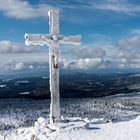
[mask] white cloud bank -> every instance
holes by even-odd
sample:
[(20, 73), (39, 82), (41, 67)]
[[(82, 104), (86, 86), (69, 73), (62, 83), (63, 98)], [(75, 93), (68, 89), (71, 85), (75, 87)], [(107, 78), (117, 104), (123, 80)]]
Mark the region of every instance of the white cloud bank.
[(116, 46), (114, 45), (101, 45), (103, 44), (96, 45), (92, 45), (85, 47), (81, 46), (74, 49), (71, 52), (73, 59), (68, 59), (62, 55), (62, 63), (64, 68), (79, 69), (85, 69), (104, 68), (140, 68), (140, 35), (136, 35), (127, 38), (123, 38), (119, 40)]
[(99, 2), (95, 3), (96, 4), (90, 2), (91, 4), (92, 6), (93, 4), (93, 8), (101, 10), (106, 10), (115, 12), (120, 13), (128, 14), (129, 15), (133, 15), (135, 13), (139, 13), (140, 11), (140, 5), (136, 3), (134, 3), (128, 0), (102, 0), (104, 1), (97, 3)]
[(100, 58), (87, 58), (83, 59), (74, 59), (70, 60), (66, 59), (62, 59), (61, 62), (63, 64), (63, 68), (78, 69), (89, 69), (94, 68), (100, 65), (101, 65), (102, 61), (102, 59)]
[(37, 47), (28, 47), (16, 42), (11, 41), (7, 40), (1, 40), (0, 43), (0, 54), (9, 53), (29, 53), (38, 52), (41, 50)]
[(46, 70), (47, 72), (48, 68), (48, 55), (45, 53), (39, 53), (35, 52), (37, 53), (25, 53), (9, 54), (0, 54), (0, 75), (3, 74), (4, 74), (16, 71), (25, 71), (23, 70), (27, 71), (34, 70), (32, 71)]
[(48, 63), (48, 53), (47, 51), (43, 52), (40, 47), (34, 46), (28, 46), (28, 47), (20, 43), (7, 40), (1, 40), (0, 43), (0, 74), (3, 73), (8, 72), (26, 70), (36, 69), (40, 69), (44, 67), (46, 68), (46, 66)]
[[(140, 5), (136, 3), (132, 2), (128, 0), (109, 0), (95, 1), (97, 0), (83, 2), (83, 0), (77, 0), (75, 3), (73, 2), (70, 3), (68, 0), (68, 2), (64, 0), (58, 1), (47, 1), (41, 2), (41, 0), (39, 4), (30, 4), (29, 1), (25, 0), (0, 0), (0, 11), (2, 11), (5, 16), (6, 14), (6, 16), (18, 19), (28, 19), (42, 17), (48, 17), (47, 12), (51, 9), (56, 9), (56, 7), (57, 7), (62, 10), (69, 9), (77, 9), (77, 6), (79, 6), (78, 8), (82, 9), (83, 10), (87, 10), (91, 9), (93, 13), (95, 10), (106, 11), (112, 11), (116, 13), (123, 13), (129, 15), (133, 15), (136, 13), (140, 13)], [(83, 19), (82, 20), (83, 22)]]
[(137, 13), (140, 13), (140, 5), (139, 1), (135, 2), (136, 1), (126, 0), (88, 0), (90, 1), (76, 0), (75, 2), (71, 2), (63, 0), (59, 1), (51, 1), (53, 2), (48, 1), (52, 4), (56, 3), (55, 4), (55, 5), (62, 8), (63, 9), (76, 9), (89, 10), (93, 12), (95, 12), (95, 10), (106, 11), (111, 11), (115, 13), (120, 13), (131, 16)]
[(125, 60), (122, 62), (122, 66), (124, 67), (128, 66), (126, 67), (139, 68), (140, 66), (140, 35), (136, 35), (128, 38), (123, 38), (118, 41), (118, 44), (119, 52), (117, 56), (119, 58)]
[(64, 57), (63, 58), (63, 53), (62, 55), (62, 59), (60, 59), (61, 63), (63, 64), (63, 68), (80, 69), (87, 69), (99, 67), (101, 64), (102, 66), (103, 60), (104, 58), (106, 54), (105, 54), (106, 52), (101, 48), (97, 46), (92, 45), (88, 46), (80, 46), (71, 50), (72, 51), (68, 53), (71, 53), (73, 58), (69, 59), (68, 59)]
[(75, 55), (79, 58), (103, 58), (106, 54), (105, 55), (106, 52), (99, 46), (89, 45), (91, 46), (83, 47), (82, 46), (77, 48), (76, 50), (75, 48), (73, 53), (75, 53)]
[[(97, 45), (82, 46), (76, 47), (72, 49), (67, 52), (62, 51), (62, 55), (60, 55), (60, 64), (63, 68), (68, 69), (85, 69), (106, 68), (140, 68), (140, 35), (137, 35), (126, 38), (123, 38), (119, 40), (116, 46), (112, 45), (103, 45), (101, 44)], [(1, 59), (0, 67), (1, 71), (14, 70), (22, 70), (33, 69), (31, 70), (38, 69), (44, 69), (48, 68), (48, 52), (41, 52), (38, 48), (34, 47), (27, 47), (23, 46), (20, 44), (15, 42), (4, 40), (5, 41), (0, 41), (0, 61)]]
[(126, 38), (124, 38), (118, 41), (118, 46), (120, 50), (120, 57), (122, 57), (128, 60), (140, 59), (140, 35), (137, 35), (132, 37)]
[(48, 17), (47, 12), (49, 10), (53, 8), (54, 8), (54, 7), (47, 4), (42, 4), (34, 5), (34, 6), (29, 3), (28, 1), (22, 0), (0, 0), (0, 11), (2, 11), (6, 16), (15, 18), (20, 19), (27, 19), (39, 17)]
[(24, 63), (20, 62), (16, 64), (15, 65), (15, 70), (20, 70), (24, 68)]

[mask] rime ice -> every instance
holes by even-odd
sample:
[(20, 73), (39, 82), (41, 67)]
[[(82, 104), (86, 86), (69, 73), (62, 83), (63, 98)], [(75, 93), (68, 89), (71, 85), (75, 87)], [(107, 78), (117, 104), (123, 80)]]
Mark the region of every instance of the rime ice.
[(70, 44), (79, 45), (80, 43), (80, 39), (81, 37), (77, 35), (78, 36), (64, 36), (59, 34), (59, 11), (55, 10), (51, 10), (48, 12), (49, 18), (49, 25), (50, 29), (49, 33), (51, 34), (25, 34), (25, 44), (28, 45), (47, 45), (49, 48), (49, 57), (50, 75), (50, 88), (51, 96), (50, 115), (50, 123), (55, 123), (60, 122), (60, 108), (59, 97), (60, 99), (59, 90), (59, 59), (58, 61), (59, 53), (59, 44)]

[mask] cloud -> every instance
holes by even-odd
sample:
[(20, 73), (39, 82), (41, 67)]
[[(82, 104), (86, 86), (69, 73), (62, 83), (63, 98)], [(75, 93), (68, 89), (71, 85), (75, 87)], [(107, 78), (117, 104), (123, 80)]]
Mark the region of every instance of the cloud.
[(47, 71), (49, 70), (48, 65), (48, 53), (46, 52), (34, 52), (30, 53), (4, 53), (6, 54), (2, 53), (0, 55), (0, 75), (3, 74), (7, 74), (7, 73), (9, 74), (13, 72), (24, 71), (28, 71), (26, 72), (33, 71), (40, 71), (42, 70)]
[(17, 63), (15, 65), (15, 70), (20, 70), (24, 68), (24, 64), (21, 62)]
[[(14, 60), (11, 56), (11, 59), (8, 59), (0, 63), (0, 74), (2, 73), (6, 74), (4, 73), (10, 73), (16, 71), (31, 71), (29, 70), (35, 71), (39, 71), (44, 70), (48, 71), (49, 70), (48, 66), (48, 62), (47, 58), (46, 61), (44, 61), (41, 59), (37, 60), (39, 59), (35, 59), (27, 60), (26, 61), (21, 59), (17, 57)], [(27, 59), (29, 58), (27, 55)]]
[(91, 1), (87, 3), (89, 3), (89, 7), (90, 9), (94, 9), (106, 11), (112, 11), (116, 13), (122, 13), (128, 15), (134, 15), (136, 13), (140, 13), (140, 6), (138, 0), (137, 3), (131, 2), (133, 1), (125, 0), (104, 0), (102, 1), (95, 1), (97, 2), (93, 1), (95, 2)]
[(106, 10), (115, 12), (120, 13), (122, 13), (130, 15), (133, 13), (138, 13), (140, 12), (140, 8), (139, 4), (135, 4), (127, 0), (104, 0), (104, 2), (99, 4), (96, 3), (94, 6), (94, 8), (101, 10)]
[(140, 66), (140, 35), (135, 35), (133, 36), (119, 39), (116, 45), (112, 45), (108, 44), (103, 45), (103, 43), (96, 44), (88, 46), (80, 46), (72, 49), (70, 53), (72, 54), (72, 57), (71, 58), (67, 58), (65, 55), (61, 56), (63, 58), (62, 62), (63, 66), (63, 68), (82, 69), (102, 68), (139, 68)]
[(33, 5), (29, 4), (29, 2), (24, 0), (25, 1), (21, 0), (0, 0), (0, 11), (2, 11), (6, 16), (11, 17), (18, 19), (27, 19), (39, 17), (48, 17), (47, 13), (49, 9), (54, 9), (54, 7), (47, 4), (43, 4)]
[[(0, 11), (2, 11), (6, 16), (18, 19), (28, 19), (42, 17), (48, 17), (47, 12), (51, 9), (56, 9), (56, 6), (59, 10), (63, 9), (63, 11), (76, 10), (78, 9), (79, 10), (85, 11), (92, 10), (92, 12), (95, 12), (95, 10), (106, 11), (112, 11), (118, 13), (123, 13), (128, 15), (132, 15), (136, 13), (140, 13), (140, 7), (139, 2), (137, 3), (133, 3), (128, 0), (109, 0), (95, 1), (97, 0), (83, 2), (83, 0), (69, 1), (62, 0), (60, 1), (39, 1), (39, 4), (31, 4), (26, 0), (4, 0), (6, 1), (0, 0)], [(72, 15), (68, 18), (75, 18), (75, 17), (71, 17)], [(80, 18), (81, 17), (76, 17), (78, 18)], [(65, 18), (67, 18), (66, 16)]]
[(136, 35), (140, 35), (140, 29), (134, 29), (130, 30), (130, 33)]
[(125, 60), (125, 61), (121, 63), (126, 65), (123, 66), (126, 67), (126, 66), (129, 67), (136, 68), (140, 66), (140, 35), (135, 35), (137, 36), (133, 36), (128, 38), (123, 38), (118, 41), (118, 45), (119, 51), (118, 55), (116, 57), (120, 58), (121, 59)]
[(73, 54), (74, 52), (75, 54), (78, 58), (103, 58), (105, 55), (105, 51), (101, 48), (98, 46), (91, 45), (93, 46), (82, 47), (82, 46), (77, 48), (73, 50)]
[(29, 53), (38, 52), (41, 50), (39, 48), (35, 47), (33, 47), (29, 46), (31, 47), (27, 47), (19, 43), (10, 41), (8, 40), (1, 40), (0, 43), (0, 54), (11, 53)]
[[(133, 67), (131, 68), (136, 68), (140, 66), (140, 37), (139, 35), (135, 35), (127, 38), (123, 38), (119, 40), (118, 41), (117, 46), (108, 44), (109, 45), (98, 44), (81, 46), (75, 47), (68, 51), (62, 52), (62, 55), (60, 55), (60, 66), (65, 69), (83, 69), (104, 68), (128, 68)], [(21, 52), (27, 52), (24, 50), (19, 50), (21, 51), (17, 51), (16, 55), (18, 55), (18, 57), (13, 54), (16, 58), (14, 60), (13, 56), (6, 60), (11, 60), (13, 61), (9, 63), (5, 62), (6, 66), (10, 66), (11, 69), (16, 70), (21, 70), (30, 69), (34, 70), (38, 69), (39, 70), (48, 68), (48, 53), (44, 53), (40, 52), (41, 53), (31, 53), (31, 56), (26, 53), (18, 53)], [(7, 49), (5, 50), (9, 50), (5, 52), (16, 52), (14, 51), (10, 51), (13, 49)]]
[(140, 36), (138, 35), (128, 38), (123, 38), (118, 41), (118, 47), (121, 49), (129, 50), (130, 48), (132, 50), (133, 48), (133, 50), (137, 48), (138, 50), (140, 46)]
[[(117, 45), (113, 45), (107, 44), (104, 45), (99, 43), (99, 44), (84, 45), (72, 48), (73, 49), (68, 49), (68, 51), (65, 50), (60, 57), (60, 64), (61, 68), (68, 69), (85, 69), (106, 68), (139, 68), (140, 66), (140, 35), (135, 35), (130, 37), (122, 38), (118, 41)], [(38, 52), (41, 50), (36, 50), (36, 47), (25, 47), (18, 43), (10, 41), (0, 41), (0, 61), (1, 59), (0, 67), (1, 71), (5, 72), (8, 71), (12, 71), (33, 70), (48, 70), (48, 52)], [(64, 45), (61, 49), (65, 47)]]
[(44, 62), (39, 62), (35, 61), (29, 62), (24, 62), (14, 61), (10, 63), (11, 67), (10, 66), (11, 70), (17, 71), (30, 70), (40, 70), (44, 69), (45, 71), (45, 68), (47, 72), (48, 68), (48, 61)]
[[(68, 0), (67, 2), (63, 0), (61, 1), (55, 1), (56, 5), (57, 5), (62, 8), (73, 9), (78, 9), (76, 8), (81, 9), (88, 10), (92, 10), (96, 11), (94, 10), (108, 11), (112, 11), (116, 13), (123, 13), (129, 15), (133, 15), (135, 13), (140, 13), (140, 4), (137, 0), (137, 3), (134, 2), (129, 0), (97, 0), (99, 1), (95, 0), (83, 2), (83, 0), (78, 0), (69, 2)], [(77, 6), (78, 4), (78, 8)]]
[(111, 36), (107, 35), (100, 34), (98, 33), (93, 33), (95, 34), (90, 34), (88, 37), (89, 40), (96, 43), (96, 44), (100, 44), (102, 45), (105, 44), (103, 45), (108, 44), (106, 45), (113, 43), (111, 42), (115, 42), (114, 41)]
[(84, 59), (74, 59), (72, 60), (64, 59), (60, 62), (63, 64), (63, 68), (78, 69), (89, 69), (94, 68), (100, 65), (101, 65), (102, 61), (102, 59), (100, 58), (86, 58)]
[[(62, 19), (68, 21), (66, 22), (71, 22), (79, 24), (89, 24), (101, 22), (105, 22), (106, 23), (110, 21), (116, 21), (116, 25), (120, 20), (125, 20), (131, 17), (131, 18), (139, 14), (140, 12), (140, 2), (138, 1), (136, 2), (128, 0), (90, 0), (86, 1), (80, 0), (47, 0), (49, 1), (44, 0), (40, 0), (40, 4), (41, 3), (44, 5), (48, 5), (48, 4), (52, 6), (57, 7), (62, 10), (61, 15), (61, 17)], [(82, 17), (81, 15), (82, 12)], [(107, 18), (108, 20), (105, 19)], [(90, 20), (93, 19), (95, 20)]]
[(60, 60), (63, 66), (63, 68), (80, 69), (89, 69), (101, 66), (103, 64), (103, 60), (106, 54), (104, 50), (98, 46), (99, 47), (92, 45), (88, 46), (80, 46), (76, 48), (71, 50), (71, 52), (68, 52), (72, 54), (72, 58), (71, 59), (67, 59), (65, 56), (61, 56), (61, 59)]

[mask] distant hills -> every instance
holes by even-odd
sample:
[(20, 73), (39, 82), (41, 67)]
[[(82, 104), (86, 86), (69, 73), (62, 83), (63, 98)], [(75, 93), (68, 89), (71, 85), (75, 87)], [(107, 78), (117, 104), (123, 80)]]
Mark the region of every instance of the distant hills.
[[(100, 97), (118, 94), (122, 94), (138, 92), (140, 91), (140, 74), (136, 73), (123, 73), (125, 74), (119, 73), (87, 73), (73, 72), (67, 73), (69, 72), (63, 72), (63, 73), (60, 77), (60, 94), (62, 98), (83, 98), (96, 97)], [(49, 83), (49, 77), (47, 74), (43, 73), (42, 75), (31, 75), (21, 76), (9, 77), (11, 76), (0, 77), (0, 98), (32, 98), (37, 99), (46, 98), (50, 98)]]

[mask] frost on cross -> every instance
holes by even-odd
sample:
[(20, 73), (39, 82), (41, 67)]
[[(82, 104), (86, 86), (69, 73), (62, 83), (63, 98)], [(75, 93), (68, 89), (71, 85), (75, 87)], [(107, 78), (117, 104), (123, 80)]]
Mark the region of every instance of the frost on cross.
[(59, 11), (57, 10), (51, 10), (48, 12), (49, 18), (49, 30), (50, 28), (49, 34), (25, 34), (25, 44), (28, 45), (42, 45), (40, 46), (47, 45), (49, 48), (49, 60), (50, 78), (50, 88), (51, 96), (50, 115), (50, 123), (55, 123), (60, 122), (60, 106), (59, 83), (59, 59), (58, 61), (59, 55), (59, 44), (70, 44), (79, 45), (81, 36), (77, 35), (78, 36), (68, 36), (60, 35), (59, 32)]

